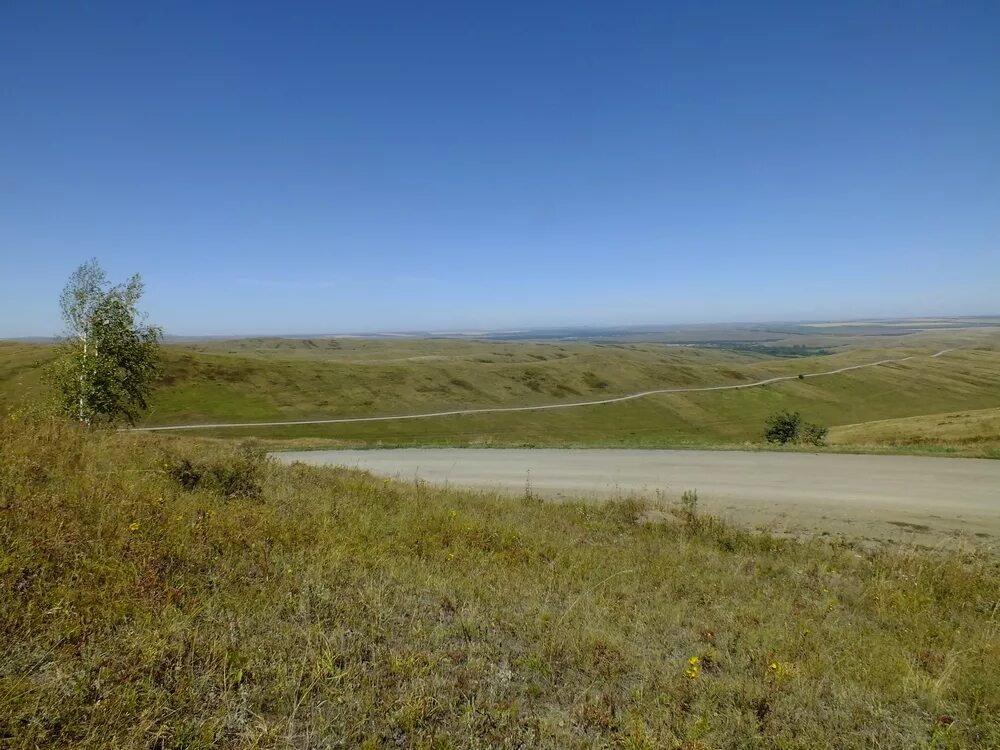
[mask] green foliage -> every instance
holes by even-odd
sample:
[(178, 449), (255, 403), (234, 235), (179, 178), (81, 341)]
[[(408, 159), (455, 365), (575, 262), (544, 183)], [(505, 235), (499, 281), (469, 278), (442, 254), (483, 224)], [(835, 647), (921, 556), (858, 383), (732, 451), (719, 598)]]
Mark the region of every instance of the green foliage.
[(817, 446), (825, 445), (828, 432), (829, 431), (827, 427), (811, 423), (803, 423), (799, 431), (798, 440), (800, 443)]
[(805, 422), (798, 412), (782, 411), (771, 415), (766, 421), (764, 436), (767, 442), (784, 445), (792, 443), (798, 443), (818, 446), (825, 444), (825, 439), (829, 429), (824, 426)]
[(111, 286), (99, 265), (93, 259), (75, 271), (61, 297), (61, 306), (68, 333), (47, 373), (47, 379), (54, 388), (58, 409), (67, 416), (88, 424), (127, 422), (133, 423), (146, 408), (152, 385), (159, 372), (158, 351), (162, 333), (160, 328), (143, 324), (137, 306), (143, 290), (141, 279), (136, 275), (123, 285)]
[(797, 412), (781, 411), (769, 417), (766, 421), (766, 428), (764, 434), (765, 439), (770, 443), (787, 444), (796, 441), (802, 421), (801, 415)]

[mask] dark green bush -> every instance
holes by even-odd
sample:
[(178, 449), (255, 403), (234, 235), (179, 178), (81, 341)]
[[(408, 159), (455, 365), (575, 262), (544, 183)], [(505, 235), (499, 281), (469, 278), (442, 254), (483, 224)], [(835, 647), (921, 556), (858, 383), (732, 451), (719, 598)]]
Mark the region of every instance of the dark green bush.
[(795, 441), (802, 423), (801, 415), (797, 412), (780, 411), (767, 419), (764, 437), (769, 443), (786, 444)]
[(828, 431), (826, 427), (804, 421), (798, 412), (780, 411), (767, 419), (764, 437), (768, 442), (778, 444), (801, 443), (813, 445), (823, 445)]

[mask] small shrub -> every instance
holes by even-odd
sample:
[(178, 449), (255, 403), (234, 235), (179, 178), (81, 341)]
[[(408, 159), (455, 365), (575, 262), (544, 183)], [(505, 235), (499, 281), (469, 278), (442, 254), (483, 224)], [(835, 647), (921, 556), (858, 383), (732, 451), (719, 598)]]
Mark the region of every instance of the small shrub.
[(184, 489), (190, 491), (196, 489), (201, 482), (203, 476), (203, 472), (193, 464), (191, 460), (186, 458), (172, 459), (165, 460), (166, 473)]
[(825, 444), (828, 431), (827, 427), (811, 423), (804, 423), (799, 432), (798, 441), (802, 443), (819, 446)]
[(254, 499), (260, 496), (262, 489), (262, 471), (267, 458), (264, 452), (251, 445), (242, 445), (234, 455), (199, 460), (188, 457), (170, 456), (164, 460), (166, 473), (180, 486), (187, 491), (203, 489), (227, 499)]
[(692, 521), (697, 518), (698, 506), (698, 496), (696, 490), (687, 490), (682, 493), (681, 499), (681, 503), (683, 514), (687, 519)]
[(680, 506), (674, 513), (683, 521), (685, 532), (692, 535), (701, 531), (704, 525), (705, 516), (699, 515), (698, 506), (698, 496), (696, 490), (685, 490), (682, 494), (680, 500)]
[(829, 428), (814, 423), (804, 422), (801, 416), (798, 412), (781, 411), (768, 418), (764, 435), (765, 439), (769, 442), (783, 445), (791, 443), (797, 443), (813, 445), (824, 445)]
[(797, 412), (780, 411), (767, 419), (764, 436), (768, 443), (787, 444), (795, 441), (802, 423), (801, 415)]

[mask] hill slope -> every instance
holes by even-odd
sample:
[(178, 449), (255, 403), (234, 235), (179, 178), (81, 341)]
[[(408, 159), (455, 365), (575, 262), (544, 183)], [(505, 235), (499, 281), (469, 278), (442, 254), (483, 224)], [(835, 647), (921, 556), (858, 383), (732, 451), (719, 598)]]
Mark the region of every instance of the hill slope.
[[(729, 385), (914, 355), (912, 360), (820, 378), (786, 382), (749, 390), (657, 395), (632, 402), (559, 411), (477, 415), (419, 421), (278, 427), (213, 433), (223, 438), (251, 434), (271, 439), (337, 445), (395, 444), (495, 445), (716, 446), (759, 441), (764, 418), (781, 409), (800, 410), (809, 420), (832, 426), (961, 410), (997, 407), (1000, 400), (1000, 352), (995, 341), (977, 329), (976, 348), (957, 333), (897, 341), (893, 348), (860, 348), (855, 345), (826, 356), (779, 357), (757, 352), (647, 344), (514, 343), (465, 341), (256, 340), (164, 347), (165, 373), (153, 395), (146, 425), (271, 421), (401, 414), (468, 408), (520, 406), (597, 400), (655, 388)], [(50, 355), (50, 348), (21, 344), (0, 345), (0, 405), (13, 406), (41, 392), (37, 363)], [(987, 441), (947, 445), (944, 449), (969, 455), (993, 455), (994, 447)], [(951, 342), (970, 345), (936, 358), (926, 356)], [(841, 446), (868, 446), (854, 432), (837, 439)], [(928, 443), (910, 443), (905, 449), (928, 450)]]
[(360, 747), (548, 747), (975, 748), (1000, 746), (1000, 660), (995, 619), (1000, 586), (996, 559), (973, 553), (852, 549), (850, 542), (794, 541), (743, 532), (698, 514), (692, 504), (669, 511), (657, 522), (640, 503), (545, 503), (380, 481), (362, 473), (267, 465), (249, 454), (138, 435), (87, 433), (62, 425), (5, 420), (0, 427), (0, 626), (0, 733), (7, 747), (313, 747), (333, 742)]
[(864, 422), (837, 427), (831, 432), (830, 441), (833, 445), (884, 445), (904, 447), (921, 446), (942, 446), (1000, 452), (1000, 408), (992, 408), (939, 414), (934, 414)]
[[(989, 350), (955, 351), (939, 358), (921, 357), (905, 362), (852, 371), (829, 377), (788, 381), (754, 389), (655, 395), (628, 402), (562, 410), (464, 415), (413, 421), (271, 427), (207, 432), (218, 437), (251, 435), (278, 440), (295, 440), (304, 445), (531, 445), (544, 446), (581, 445), (657, 447), (738, 445), (747, 442), (759, 442), (766, 417), (782, 409), (800, 410), (808, 420), (832, 426), (876, 419), (888, 419), (956, 409), (972, 409), (995, 406), (1000, 398), (1000, 352)], [(742, 368), (753, 379), (789, 372), (790, 367), (831, 369), (848, 357), (822, 358), (817, 362), (767, 362), (768, 373), (758, 363)], [(988, 443), (944, 446), (956, 454), (992, 456), (994, 450)], [(416, 409), (400, 405), (380, 413), (407, 413)], [(839, 442), (839, 446), (867, 445), (845, 439)]]

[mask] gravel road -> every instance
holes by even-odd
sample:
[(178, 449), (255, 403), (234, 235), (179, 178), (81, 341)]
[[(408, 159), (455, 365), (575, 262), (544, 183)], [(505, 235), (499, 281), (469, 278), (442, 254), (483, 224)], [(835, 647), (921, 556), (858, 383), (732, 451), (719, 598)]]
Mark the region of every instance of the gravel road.
[(548, 496), (597, 498), (636, 494), (652, 497), (659, 491), (674, 500), (685, 489), (697, 489), (702, 507), (741, 522), (762, 523), (785, 530), (822, 530), (875, 538), (911, 536), (921, 539), (959, 533), (992, 545), (1000, 536), (1000, 461), (957, 458), (764, 452), (601, 449), (392, 449), (286, 452), (274, 454), (280, 461), (358, 467), (379, 475), (519, 493), (529, 484), (533, 492)]

